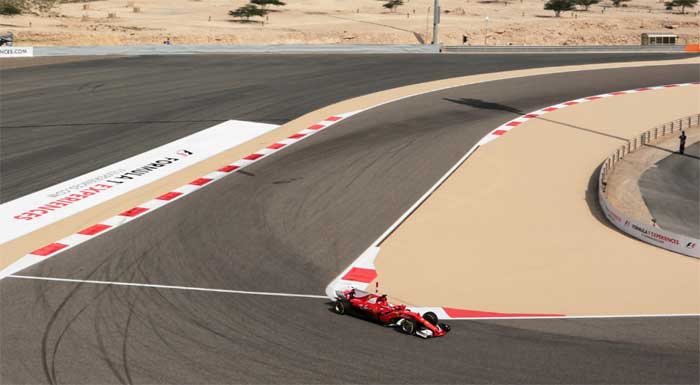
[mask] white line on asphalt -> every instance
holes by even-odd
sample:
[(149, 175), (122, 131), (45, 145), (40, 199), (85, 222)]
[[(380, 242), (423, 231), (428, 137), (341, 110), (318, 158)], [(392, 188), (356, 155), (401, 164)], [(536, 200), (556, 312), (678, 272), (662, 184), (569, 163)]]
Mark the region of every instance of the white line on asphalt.
[(585, 319), (606, 319), (629, 318), (642, 318), (687, 317), (700, 317), (700, 313), (672, 313), (668, 314), (641, 314), (619, 315), (591, 315), (569, 316), (534, 316), (510, 317), (506, 316), (502, 317), (459, 317), (449, 318), (453, 320), (490, 321), (505, 320), (545, 320), (549, 319), (556, 320)]
[(103, 285), (138, 287), (165, 289), (186, 290), (191, 291), (212, 292), (234, 294), (267, 296), (288, 297), (306, 298), (329, 299), (323, 295), (287, 293), (267, 292), (249, 291), (221, 289), (194, 287), (151, 284), (123, 282), (109, 281), (89, 280), (32, 276), (16, 275), (9, 275), (8, 278), (12, 278), (32, 280), (38, 280), (58, 282), (77, 283), (85, 283)]
[[(324, 295), (301, 294), (291, 293), (265, 292), (207, 288), (181, 286), (135, 283), (111, 281), (87, 280), (33, 276), (15, 275), (8, 275), (7, 278), (74, 283), (85, 283), (103, 285), (154, 288), (208, 292), (249, 295), (323, 299), (329, 299)], [(448, 319), (455, 320), (489, 321), (506, 320), (540, 320), (551, 319), (555, 320), (570, 319), (603, 319), (626, 318), (649, 318), (672, 317), (700, 317), (700, 313), (672, 313), (668, 314), (649, 314), (627, 315), (592, 315), (570, 316), (545, 316), (523, 317), (451, 317)]]

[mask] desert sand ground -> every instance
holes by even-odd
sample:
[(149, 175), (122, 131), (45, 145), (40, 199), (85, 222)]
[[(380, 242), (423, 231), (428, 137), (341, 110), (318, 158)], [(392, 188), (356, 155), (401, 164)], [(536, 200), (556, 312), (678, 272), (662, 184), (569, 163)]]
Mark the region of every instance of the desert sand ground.
[[(13, 31), (19, 45), (49, 46), (54, 45), (104, 45), (159, 44), (169, 37), (173, 44), (366, 44), (413, 44), (431, 41), (432, 0), (408, 0), (394, 13), (382, 7), (383, 2), (375, 0), (289, 0), (286, 6), (275, 8), (268, 16), (249, 23), (234, 21), (227, 12), (245, 4), (244, 0), (107, 0), (61, 4), (49, 13), (0, 17), (0, 32)], [(557, 19), (552, 11), (543, 10), (544, 0), (442, 0), (440, 41), (446, 44), (462, 44), (462, 34), (467, 34), (471, 45), (560, 45), (639, 44), (641, 32), (660, 31), (676, 33), (683, 39), (680, 43), (700, 41), (700, 21), (697, 10), (689, 9), (685, 15), (664, 10), (663, 0), (631, 0), (626, 7), (612, 8), (610, 0), (602, 0), (587, 11), (567, 12)]]

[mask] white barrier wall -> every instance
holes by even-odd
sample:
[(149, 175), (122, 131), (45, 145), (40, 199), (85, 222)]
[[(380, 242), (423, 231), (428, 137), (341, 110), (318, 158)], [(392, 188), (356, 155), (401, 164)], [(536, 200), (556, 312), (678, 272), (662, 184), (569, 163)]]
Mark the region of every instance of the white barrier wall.
[(700, 248), (698, 248), (700, 240), (693, 238), (677, 234), (655, 227), (643, 224), (616, 211), (610, 206), (602, 191), (599, 191), (599, 198), (601, 207), (605, 215), (610, 222), (623, 232), (643, 241), (678, 253), (697, 258), (700, 258)]
[(603, 212), (607, 219), (616, 227), (623, 232), (647, 243), (691, 257), (700, 258), (700, 240), (692, 237), (681, 235), (646, 224), (642, 223), (623, 214), (611, 206), (605, 195), (604, 186), (604, 177), (610, 170), (612, 158), (608, 158), (603, 164), (599, 175), (598, 192), (599, 202)]
[(439, 53), (439, 47), (435, 45), (413, 45), (409, 44), (403, 45), (344, 45), (287, 44), (275, 45), (183, 45), (179, 44), (167, 45), (155, 45), (104, 46), (66, 47), (57, 46), (51, 47), (36, 47), (36, 56), (72, 56), (95, 55), (162, 55), (185, 54), (219, 54), (254, 53), (292, 54), (309, 53), (348, 53), (352, 54), (369, 53), (387, 54), (392, 53), (419, 53), (432, 54)]
[(34, 57), (34, 47), (4, 46), (0, 47), (0, 58), (28, 57)]

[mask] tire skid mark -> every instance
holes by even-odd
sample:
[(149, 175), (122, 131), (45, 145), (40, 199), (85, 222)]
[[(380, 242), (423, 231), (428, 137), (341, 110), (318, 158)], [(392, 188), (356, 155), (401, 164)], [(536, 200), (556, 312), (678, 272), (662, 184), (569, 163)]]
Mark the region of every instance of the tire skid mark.
[[(56, 369), (56, 359), (58, 355), (58, 350), (63, 337), (72, 325), (87, 308), (96, 303), (94, 302), (113, 287), (109, 285), (105, 286), (72, 317), (61, 332), (52, 350), (51, 358), (49, 364), (48, 345), (48, 341), (54, 326), (63, 310), (75, 296), (78, 291), (84, 287), (85, 283), (78, 283), (66, 296), (54, 311), (44, 331), (42, 339), (42, 363), (47, 380), (52, 384), (57, 384)], [(109, 355), (103, 342), (99, 324), (101, 318), (96, 316), (94, 324), (99, 349), (104, 356), (103, 359), (107, 364), (114, 375), (121, 383), (125, 383), (125, 379), (109, 358)], [(129, 263), (118, 277), (126, 274), (131, 267), (143, 261), (147, 256), (149, 252), (153, 250), (158, 246), (158, 242), (153, 242), (155, 243), (133, 262)], [(89, 278), (96, 274), (101, 267), (108, 266), (112, 261), (111, 255), (96, 266), (87, 276)], [(121, 259), (117, 259), (116, 263), (121, 262)]]

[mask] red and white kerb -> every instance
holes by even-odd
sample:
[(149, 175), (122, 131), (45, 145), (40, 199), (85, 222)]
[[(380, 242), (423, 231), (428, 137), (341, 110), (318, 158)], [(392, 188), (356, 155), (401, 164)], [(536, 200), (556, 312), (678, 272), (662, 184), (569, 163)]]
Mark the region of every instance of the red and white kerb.
[(479, 143), (481, 145), (485, 144), (505, 134), (513, 128), (527, 121), (538, 117), (547, 113), (559, 110), (567, 107), (610, 97), (637, 93), (646, 91), (677, 87), (681, 87), (695, 85), (699, 85), (698, 81), (693, 83), (670, 84), (660, 86), (646, 87), (623, 91), (619, 91), (582, 98), (562, 103), (541, 109), (516, 118), (502, 125), (495, 129), (482, 139)]

